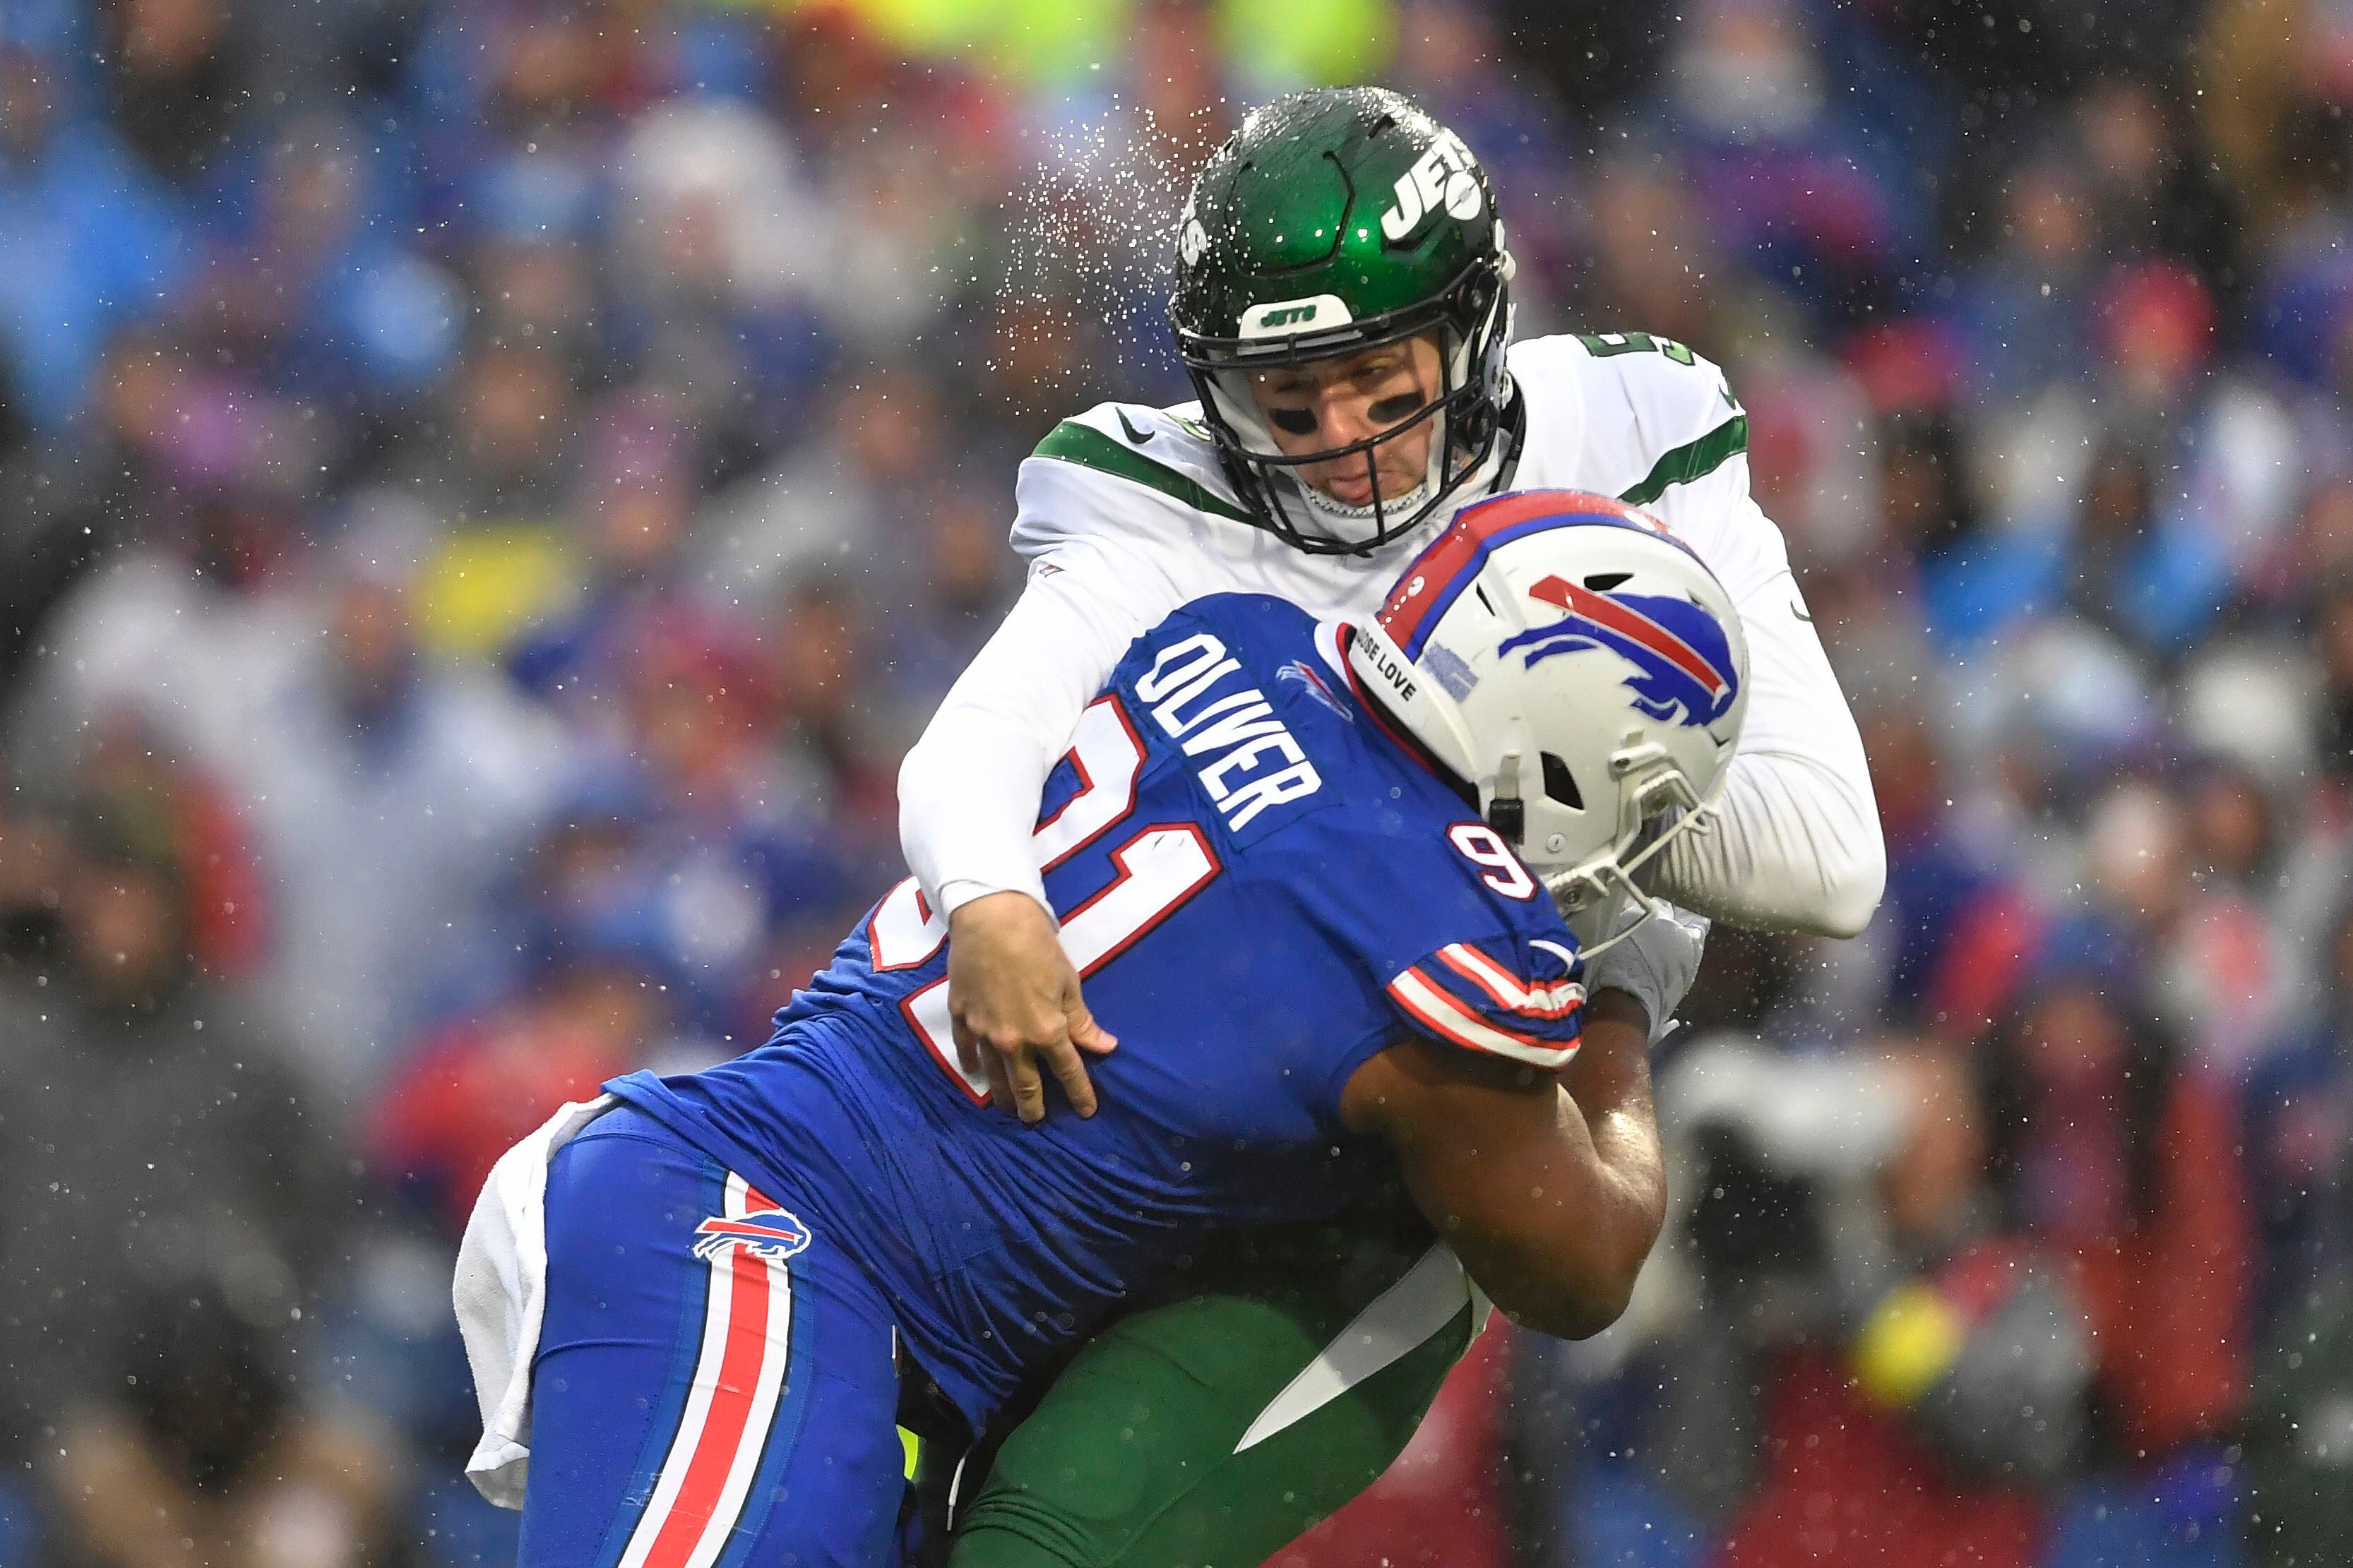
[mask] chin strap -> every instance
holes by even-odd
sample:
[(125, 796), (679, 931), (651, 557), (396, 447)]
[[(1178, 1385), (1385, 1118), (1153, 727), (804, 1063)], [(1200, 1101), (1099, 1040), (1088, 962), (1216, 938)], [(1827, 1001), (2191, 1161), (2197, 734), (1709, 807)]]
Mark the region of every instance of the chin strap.
[(1390, 515), (1408, 516), (1424, 506), (1432, 493), (1431, 481), (1427, 479), (1403, 496), (1381, 501), (1378, 511), (1371, 502), (1353, 506), (1338, 501), (1322, 490), (1295, 476), (1288, 476), (1312, 512), (1330, 522), (1372, 524)]
[[(1331, 522), (1370, 524), (1390, 516), (1410, 516), (1430, 501), (1443, 475), (1443, 442), (1450, 438), (1444, 427), (1448, 416), (1442, 413), (1434, 416), (1441, 427), (1433, 432), (1432, 453), (1423, 479), (1415, 489), (1399, 497), (1380, 501), (1377, 510), (1371, 502), (1355, 507), (1340, 502), (1293, 474), (1287, 476), (1311, 512)], [(1499, 488), (1504, 467), (1504, 442), (1501, 429), (1482, 461), (1458, 479), (1447, 495), (1461, 497), (1463, 505)], [(1377, 485), (1377, 471), (1372, 481)]]
[(1521, 753), (1515, 750), (1504, 753), (1499, 764), (1497, 779), (1485, 813), (1485, 820), (1515, 851), (1524, 844), (1525, 834), (1525, 811), (1519, 787)]

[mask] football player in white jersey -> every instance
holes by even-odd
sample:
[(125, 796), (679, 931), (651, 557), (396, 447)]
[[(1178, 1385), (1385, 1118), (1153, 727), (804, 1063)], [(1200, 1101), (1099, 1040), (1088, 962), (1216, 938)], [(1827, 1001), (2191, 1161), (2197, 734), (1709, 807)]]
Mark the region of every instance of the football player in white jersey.
[[(1885, 858), (1861, 741), (1789, 568), (1782, 537), (1749, 495), (1746, 417), (1719, 369), (1682, 344), (1634, 331), (1511, 342), (1511, 260), (1486, 176), (1461, 141), (1397, 93), (1350, 87), (1298, 93), (1253, 112), (1196, 181), (1182, 221), (1173, 323), (1200, 401), (1169, 409), (1107, 403), (1059, 426), (1021, 467), (1013, 544), (1031, 563), (1025, 593), (940, 708), (900, 773), (902, 840), (910, 866), (951, 925), (951, 1004), (958, 1042), (1026, 1120), (1044, 1114), (1041, 1062), (1083, 1114), (1093, 1105), (1081, 1052), (1112, 1048), (1060, 948), (1029, 848), (1041, 788), (1087, 702), (1131, 640), (1184, 602), (1221, 590), (1271, 593), (1327, 616), (1362, 622), (1457, 509), (1499, 490), (1554, 488), (1613, 495), (1645, 508), (1694, 551), (1731, 595), (1750, 649), (1747, 714), (1711, 831), (1680, 836), (1651, 862), (1651, 890), (1683, 907), (1738, 924), (1847, 936), (1862, 929), (1882, 894)], [(1236, 1358), (1229, 1376), (1195, 1363), (1162, 1394), (1096, 1412), (1081, 1387), (1133, 1391), (1178, 1354), (1156, 1330), (1200, 1320), (1201, 1303), (1139, 1314), (1103, 1336), (1006, 1448), (956, 1546), (959, 1566), (1256, 1562), (1357, 1489), (1394, 1457), (1477, 1325), (1469, 1300), (1413, 1300), (1428, 1234), (1399, 1235), (1385, 1215), (1347, 1232), (1240, 1247), (1199, 1283), (1229, 1297), (1232, 1335), (1209, 1326), (1200, 1343), (1283, 1341), (1296, 1354)], [(1304, 1415), (1311, 1474), (1237, 1453), (1236, 1443), (1288, 1384), (1329, 1365), (1318, 1353), (1340, 1328), (1387, 1335), (1395, 1352)], [(1139, 1402), (1166, 1416), (1156, 1444), (1119, 1436)], [(1060, 1482), (1073, 1451), (1137, 1472)]]

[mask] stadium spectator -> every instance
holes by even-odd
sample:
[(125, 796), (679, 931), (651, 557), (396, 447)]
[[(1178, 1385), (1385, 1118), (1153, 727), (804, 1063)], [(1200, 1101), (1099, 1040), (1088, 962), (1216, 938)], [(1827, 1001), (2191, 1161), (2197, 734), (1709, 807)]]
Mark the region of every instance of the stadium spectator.
[[(1889, 1255), (1876, 1266), (1846, 1264), (1843, 1332), (1817, 1344), (1796, 1335), (1774, 1364), (1760, 1419), (1765, 1473), (1756, 1494), (1728, 1525), (1720, 1561), (1731, 1568), (1832, 1560), (1855, 1565), (1947, 1561), (2026, 1566), (2035, 1561), (2044, 1528), (2041, 1495), (2075, 1463), (2086, 1417), (2091, 1339), (2081, 1304), (2035, 1241), (2005, 1226), (1987, 1178), (1987, 1114), (1966, 1058), (1947, 1047), (1899, 1044), (1888, 1054), (1886, 1091), (1904, 1108), (1906, 1131), (1878, 1175)], [(1870, 1247), (1869, 1237), (1831, 1242), (1832, 1255)]]
[(621, 952), (569, 952), (547, 961), (546, 970), (484, 1015), (460, 1020), (424, 1038), (375, 1105), (369, 1139), (385, 1172), (434, 1216), (453, 1241), (462, 1231), (485, 1179), (499, 1156), (568, 1101), (594, 1099), (604, 1080), (652, 1061), (670, 998), (656, 974)]
[(2113, 1455), (2161, 1461), (2193, 1442), (2223, 1438), (2246, 1396), (2253, 1237), (2232, 1099), (2222, 1080), (2173, 1048), (2158, 1025), (2133, 1017), (2132, 976), (2094, 955), (2068, 952), (2063, 948), (2031, 980), (2020, 1015), (1986, 1042), (1990, 1162), (2005, 1211), (2019, 1228), (2064, 1261), (2092, 1326), (2108, 1447)]
[(60, 942), (37, 973), (14, 975), (6, 992), (5, 1159), (10, 1190), (48, 1195), (19, 1206), (0, 1235), (7, 1300), (1, 1316), (12, 1450), (49, 1489), (51, 1522), (66, 1558), (130, 1567), (225, 1560), (355, 1563), (382, 1531), (391, 1452), (367, 1420), (340, 1411), (299, 1358), (358, 1209), (335, 1138), (251, 997), (213, 987), (189, 963), (184, 895), (187, 871), (119, 799), (81, 801), (69, 863), (57, 870)]
[(106, 121), (78, 113), (66, 62), (0, 36), (0, 350), (25, 409), (37, 427), (54, 433), (84, 406), (90, 374), (114, 332), (160, 310), (185, 270), (187, 216), (171, 193), (132, 157)]
[(94, 8), (100, 47), (112, 68), (106, 79), (110, 114), (135, 155), (153, 171), (192, 195), (200, 195), (207, 176), (253, 106), (251, 43), (232, 35), (230, 9), (225, 0), (111, 0)]
[(2353, 1276), (2353, 1209), (2348, 1209), (2348, 1183), (2353, 1183), (2353, 904), (2337, 913), (2323, 950), (2324, 977), (2316, 1016), (2251, 1073), (2245, 1093), (2245, 1134), (2251, 1192), (2262, 1239), (2258, 1322), (2271, 1327), (2299, 1314), (2316, 1293)]

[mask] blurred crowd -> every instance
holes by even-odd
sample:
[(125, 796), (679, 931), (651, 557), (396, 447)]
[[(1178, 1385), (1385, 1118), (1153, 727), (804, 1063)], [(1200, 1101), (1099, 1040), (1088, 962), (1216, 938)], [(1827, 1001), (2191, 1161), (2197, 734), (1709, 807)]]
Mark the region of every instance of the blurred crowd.
[(1647, 330), (1718, 359), (1748, 409), (1752, 470), (1863, 725), (1892, 863), (1881, 917), (1847, 944), (1722, 931), (1659, 1077), (1678, 1212), (1628, 1321), (1581, 1347), (1493, 1338), (1383, 1488), (1282, 1560), (1301, 1564), (2318, 1564), (2353, 1552), (2353, 10), (2339, 0), (1726, 0), (1567, 9), (1523, 0), (1096, 0), (1060, 6), (650, 0), (9, 0), (0, 39), (0, 1564), (496, 1564), (514, 1535), (459, 1477), (475, 1416), (446, 1302), (448, 1257), (490, 1161), (559, 1102), (633, 1065), (696, 1066), (741, 1049), (895, 871), (895, 762), (1019, 584), (1004, 536), (1017, 462), (1064, 412), (1188, 395), (1157, 329), (1163, 250), (1185, 178), (1251, 100), (1316, 79), (1376, 79), (1416, 94), (1487, 162), (1519, 260), (1520, 331)]

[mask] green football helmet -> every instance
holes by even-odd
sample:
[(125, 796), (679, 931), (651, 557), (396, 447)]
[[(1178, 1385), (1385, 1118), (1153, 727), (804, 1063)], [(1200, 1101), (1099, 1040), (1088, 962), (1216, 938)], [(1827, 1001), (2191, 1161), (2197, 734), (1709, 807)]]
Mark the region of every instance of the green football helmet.
[[(1319, 553), (1366, 553), (1409, 532), (1487, 467), (1504, 433), (1512, 263), (1486, 175), (1461, 139), (1398, 93), (1363, 87), (1311, 89), (1257, 109), (1214, 155), (1193, 184), (1180, 225), (1172, 325), (1226, 470), (1253, 519), (1297, 548)], [(1303, 455), (1286, 455), (1274, 439), (1250, 386), (1255, 373), (1359, 352), (1425, 334), (1437, 335), (1442, 376), (1435, 396), (1405, 419), (1362, 441)], [(1426, 478), (1411, 493), (1383, 500), (1374, 449), (1426, 422), (1434, 422)], [(1302, 479), (1300, 468), (1361, 455), (1370, 481), (1370, 503), (1350, 507)]]

